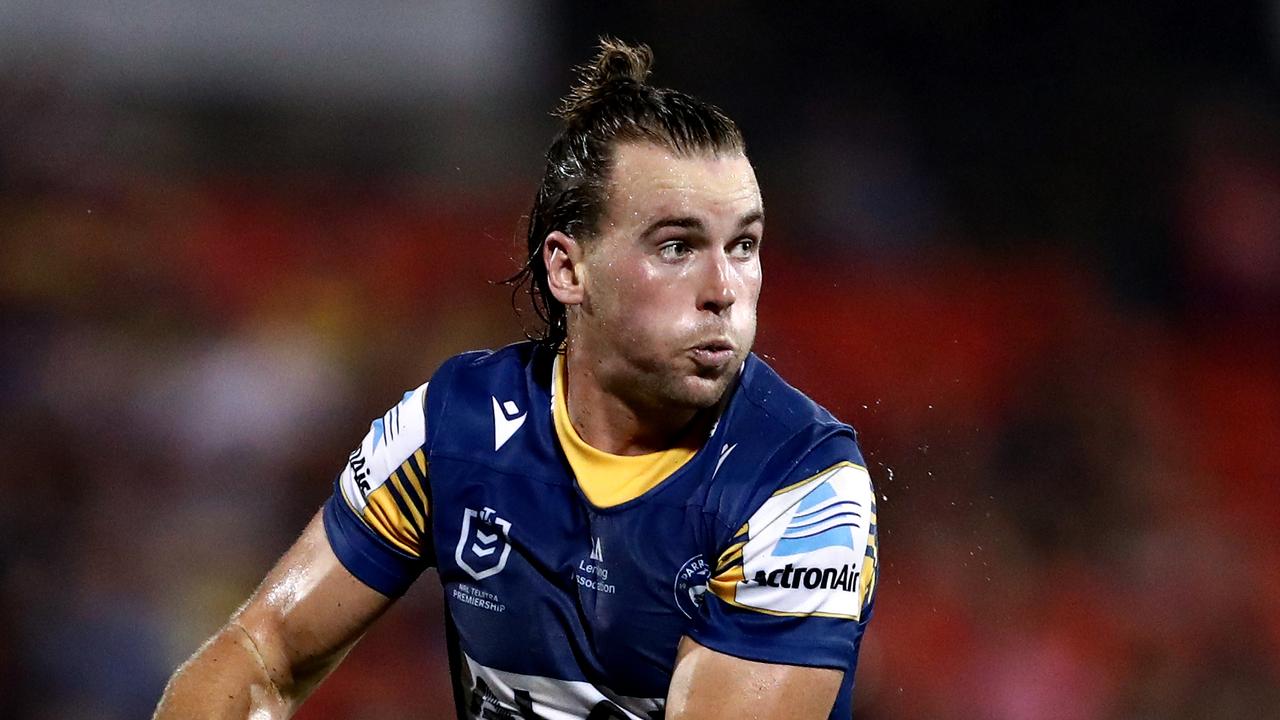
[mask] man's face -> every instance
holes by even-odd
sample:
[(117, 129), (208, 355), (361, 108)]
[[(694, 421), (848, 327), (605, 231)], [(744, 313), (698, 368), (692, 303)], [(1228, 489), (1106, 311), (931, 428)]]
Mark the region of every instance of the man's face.
[(710, 407), (718, 401), (739, 370), (754, 341), (757, 303), (762, 280), (759, 249), (763, 231), (762, 203), (753, 168), (743, 153), (679, 155), (652, 143), (626, 143), (615, 148), (610, 188), (596, 237), (583, 242), (583, 303), (570, 309), (570, 342), (591, 347), (588, 353), (600, 366), (595, 375), (616, 395), (653, 406)]

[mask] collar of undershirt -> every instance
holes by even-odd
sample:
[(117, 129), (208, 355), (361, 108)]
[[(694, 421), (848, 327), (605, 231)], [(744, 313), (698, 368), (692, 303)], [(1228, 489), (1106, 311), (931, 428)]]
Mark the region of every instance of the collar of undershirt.
[(681, 447), (635, 456), (615, 455), (593, 447), (583, 440), (572, 424), (568, 412), (565, 388), (567, 370), (562, 353), (554, 359), (551, 398), (553, 421), (557, 438), (582, 491), (589, 501), (599, 507), (616, 506), (639, 497), (673, 474), (694, 457), (698, 449)]

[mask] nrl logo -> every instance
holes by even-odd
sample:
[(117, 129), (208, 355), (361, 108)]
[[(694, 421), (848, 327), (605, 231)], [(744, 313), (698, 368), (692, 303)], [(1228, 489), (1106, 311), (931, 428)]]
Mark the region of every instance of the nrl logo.
[(477, 581), (497, 574), (504, 569), (511, 548), (507, 538), (511, 523), (497, 516), (492, 508), (485, 507), (480, 512), (470, 509), (465, 509), (459, 541), (456, 548), (455, 559), (459, 566)]

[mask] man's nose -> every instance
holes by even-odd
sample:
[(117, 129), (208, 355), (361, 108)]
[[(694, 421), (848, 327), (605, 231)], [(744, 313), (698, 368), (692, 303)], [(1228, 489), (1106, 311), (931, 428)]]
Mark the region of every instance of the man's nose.
[(704, 310), (719, 314), (724, 312), (735, 302), (737, 293), (737, 275), (729, 257), (722, 251), (709, 253), (706, 257), (707, 266), (703, 274), (698, 306), (700, 310)]

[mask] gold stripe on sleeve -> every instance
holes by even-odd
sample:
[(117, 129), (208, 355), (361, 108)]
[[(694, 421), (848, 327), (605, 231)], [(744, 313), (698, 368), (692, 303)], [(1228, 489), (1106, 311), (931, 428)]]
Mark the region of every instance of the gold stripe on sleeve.
[(409, 459), (402, 466), (406, 478), (420, 500), (425, 513), (429, 514), (429, 504), (422, 485), (419, 479), (418, 471)]
[(736, 586), (745, 579), (744, 570), (741, 565), (735, 565), (727, 571), (716, 576), (709, 583), (710, 589), (724, 601), (736, 604)]
[[(865, 608), (873, 597), (878, 580), (878, 534), (869, 534), (868, 539), (868, 548), (870, 553), (864, 556), (858, 591), (858, 600), (861, 608)], [(873, 511), (871, 518), (871, 527), (876, 528), (876, 515)]]
[(747, 541), (742, 541), (731, 546), (722, 554), (717, 563), (717, 572), (723, 572), (726, 566), (741, 558)]
[(866, 608), (873, 595), (875, 589), (877, 578), (877, 572), (874, 560), (870, 557), (866, 557), (863, 561), (858, 591), (858, 602), (860, 608)]
[(366, 497), (367, 504), (362, 516), (367, 525), (387, 541), (399, 549), (415, 557), (419, 557), (419, 535), (409, 519), (403, 516), (391, 494), (391, 488), (384, 483)]
[(420, 447), (419, 449), (415, 451), (411, 457), (415, 464), (415, 471), (419, 478), (425, 479), (427, 472), (427, 463), (424, 452)]
[(390, 475), (390, 479), (394, 485), (396, 490), (401, 496), (413, 517), (414, 526), (416, 530), (421, 531), (425, 524), (422, 516), (406, 491), (401, 481), (399, 472), (394, 472)]

